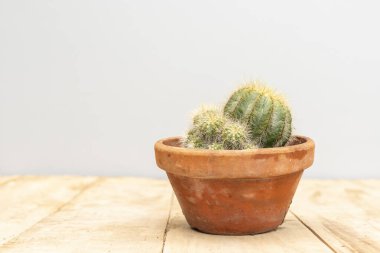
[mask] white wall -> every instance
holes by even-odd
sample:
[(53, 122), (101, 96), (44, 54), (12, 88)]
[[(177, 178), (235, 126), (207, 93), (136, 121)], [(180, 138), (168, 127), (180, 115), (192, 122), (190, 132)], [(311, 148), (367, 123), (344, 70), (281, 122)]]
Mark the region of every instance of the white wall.
[(163, 177), (163, 173), (155, 167), (153, 145), (158, 138), (182, 134), (188, 126), (190, 112), (202, 103), (222, 103), (236, 86), (243, 81), (257, 78), (265, 80), (279, 91), (286, 94), (293, 108), (296, 133), (311, 136), (316, 142), (316, 164), (306, 172), (307, 177), (330, 178), (380, 178), (380, 93), (380, 64), (379, 1), (174, 1), (167, 0), (151, 1), (37, 0), (0, 0), (0, 174), (65, 174), (128, 175)]

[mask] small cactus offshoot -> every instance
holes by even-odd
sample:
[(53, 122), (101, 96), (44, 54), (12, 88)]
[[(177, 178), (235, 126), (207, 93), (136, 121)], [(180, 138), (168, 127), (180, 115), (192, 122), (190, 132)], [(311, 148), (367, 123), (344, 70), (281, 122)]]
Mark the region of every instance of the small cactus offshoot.
[(233, 93), (224, 107), (224, 114), (232, 119), (240, 121), (243, 124), (249, 129), (252, 142), (259, 147), (277, 147), (284, 146), (290, 138), (292, 130), (292, 119), (290, 110), (284, 98), (276, 93), (272, 90), (257, 83), (256, 81), (252, 83), (242, 87)]
[(249, 133), (246, 127), (242, 124), (223, 115), (222, 111), (216, 108), (207, 108), (203, 107), (194, 115), (191, 129), (189, 130), (184, 143), (185, 147), (202, 149), (223, 150), (239, 150), (243, 149), (254, 148), (251, 142)]

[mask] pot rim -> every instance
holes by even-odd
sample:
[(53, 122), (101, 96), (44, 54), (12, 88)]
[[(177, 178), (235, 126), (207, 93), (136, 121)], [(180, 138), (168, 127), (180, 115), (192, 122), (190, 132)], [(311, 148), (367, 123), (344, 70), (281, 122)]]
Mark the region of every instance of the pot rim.
[(155, 144), (155, 149), (160, 149), (165, 150), (169, 152), (184, 153), (190, 153), (198, 155), (226, 156), (242, 155), (263, 154), (273, 154), (293, 152), (299, 150), (314, 148), (315, 144), (311, 138), (305, 136), (297, 135), (292, 136), (298, 138), (303, 142), (301, 143), (288, 146), (277, 147), (267, 148), (247, 149), (241, 150), (219, 150), (201, 149), (181, 147), (173, 145), (167, 143), (179, 143), (183, 137), (179, 136), (169, 137), (158, 140)]
[(282, 147), (241, 150), (221, 150), (193, 149), (178, 146), (182, 137), (172, 137), (161, 139), (155, 143), (155, 147), (156, 162), (159, 167), (169, 173), (190, 177), (203, 178), (265, 178), (284, 175), (303, 170), (311, 166), (313, 162), (315, 145), (313, 140), (308, 137), (302, 136), (293, 136), (303, 143)]

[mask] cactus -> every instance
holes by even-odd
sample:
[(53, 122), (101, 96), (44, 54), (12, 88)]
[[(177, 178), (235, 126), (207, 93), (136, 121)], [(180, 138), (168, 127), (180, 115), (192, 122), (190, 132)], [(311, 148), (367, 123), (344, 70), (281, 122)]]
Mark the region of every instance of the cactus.
[(238, 122), (236, 122), (223, 115), (222, 111), (216, 108), (209, 108), (203, 107), (194, 115), (191, 129), (189, 130), (184, 142), (184, 146), (190, 148), (194, 148), (218, 150), (236, 150), (254, 148), (250, 141), (250, 137), (246, 127)]
[(242, 87), (233, 93), (224, 107), (224, 114), (233, 119), (237, 120), (246, 125), (250, 132), (252, 142), (259, 147), (279, 147), (285, 145), (291, 135), (292, 129), (292, 119), (290, 110), (284, 98), (276, 93), (272, 90), (255, 82)]

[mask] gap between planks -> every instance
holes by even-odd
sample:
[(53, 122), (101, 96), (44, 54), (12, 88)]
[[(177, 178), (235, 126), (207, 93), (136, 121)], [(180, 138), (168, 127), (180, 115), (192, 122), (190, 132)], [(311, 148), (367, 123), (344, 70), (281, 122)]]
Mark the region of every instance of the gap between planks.
[(173, 207), (174, 196), (174, 192), (172, 190), (171, 195), (171, 197), (169, 203), (169, 210), (166, 224), (163, 236), (163, 242), (162, 246), (161, 253), (163, 253), (165, 248), (166, 239), (169, 228), (170, 218), (171, 220), (171, 214)]
[[(80, 189), (78, 191), (74, 196), (59, 206), (53, 211), (49, 213), (45, 216), (21, 232), (4, 242), (0, 245), (0, 248), (6, 246), (13, 241), (17, 240), (19, 237), (31, 230), (38, 224), (49, 218), (51, 216), (57, 213), (65, 207), (70, 205), (70, 203), (71, 203), (86, 191), (91, 188), (97, 185), (101, 182), (105, 180), (104, 178), (95, 178), (94, 181), (86, 185), (85, 185)], [(14, 181), (22, 177), (18, 176), (17, 178), (11, 179), (5, 182), (5, 184), (9, 182)]]
[(301, 220), (300, 217), (296, 215), (293, 211), (289, 210), (290, 213), (293, 214), (296, 219), (304, 226), (310, 231), (323, 243), (335, 253), (338, 253), (335, 249), (326, 242), (321, 236), (316, 233), (316, 231), (315, 231), (303, 221), (302, 222), (302, 218)]

